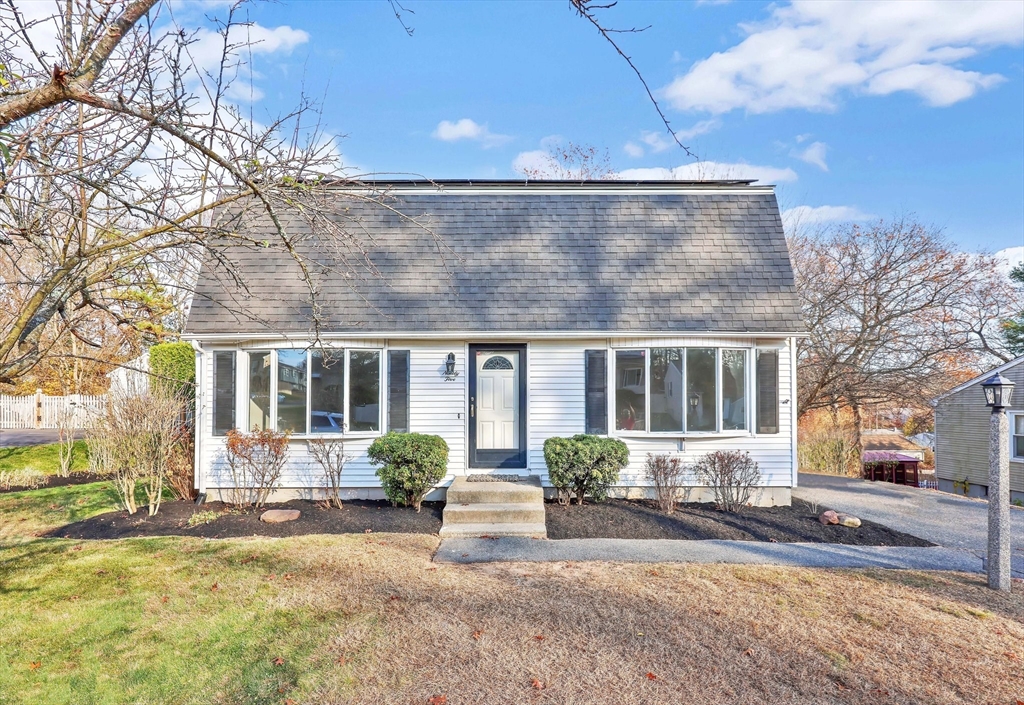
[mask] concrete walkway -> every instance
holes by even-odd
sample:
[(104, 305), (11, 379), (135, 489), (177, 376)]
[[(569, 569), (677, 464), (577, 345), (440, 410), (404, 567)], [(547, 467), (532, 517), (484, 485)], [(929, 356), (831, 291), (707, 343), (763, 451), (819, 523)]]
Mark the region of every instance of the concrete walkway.
[[(801, 475), (794, 496), (836, 510), (850, 513), (939, 544), (929, 548), (850, 546), (831, 544), (796, 543), (792, 544), (710, 540), (704, 541), (605, 539), (547, 541), (516, 538), (484, 539), (450, 539), (442, 541), (434, 561), (458, 563), (536, 561), (585, 561), (676, 562), (750, 564), (840, 568), (879, 568), (984, 572), (987, 538), (987, 502), (967, 499), (933, 491), (831, 476)], [(1024, 578), (1024, 511), (1013, 509), (1012, 514), (1013, 577)]]

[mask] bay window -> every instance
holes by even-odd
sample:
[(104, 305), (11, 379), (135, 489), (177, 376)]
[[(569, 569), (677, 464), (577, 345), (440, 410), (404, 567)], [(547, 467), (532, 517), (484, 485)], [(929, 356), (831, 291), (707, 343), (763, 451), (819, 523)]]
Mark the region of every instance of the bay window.
[[(698, 434), (728, 432), (750, 432), (751, 426), (753, 372), (749, 358), (751, 350), (707, 347), (619, 349), (614, 351), (614, 397), (612, 405), (615, 415), (615, 430), (659, 434)], [(763, 381), (777, 383), (777, 378)]]
[[(309, 434), (378, 433), (382, 427), (382, 354), (381, 350), (339, 349), (283, 349), (248, 352), (248, 397), (246, 430), (274, 430), (300, 436)], [(216, 394), (223, 399), (233, 398), (234, 391), (226, 374), (218, 376)], [(221, 364), (226, 369), (233, 356)], [(215, 421), (216, 429), (222, 425)]]

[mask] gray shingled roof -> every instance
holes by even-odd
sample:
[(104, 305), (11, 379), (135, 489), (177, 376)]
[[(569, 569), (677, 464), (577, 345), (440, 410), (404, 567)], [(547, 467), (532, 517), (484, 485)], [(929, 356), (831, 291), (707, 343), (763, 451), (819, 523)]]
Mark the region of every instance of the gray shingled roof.
[[(634, 186), (600, 193), (555, 189), (494, 193), (450, 188), (439, 194), (408, 190), (395, 197), (394, 208), (430, 227), (430, 232), (376, 205), (353, 200), (342, 191), (336, 193), (338, 215), (367, 248), (379, 278), (358, 267), (350, 277), (324, 271), (319, 298), (328, 332), (525, 332), (529, 331), (662, 332), (801, 332), (803, 328), (777, 202), (770, 189), (675, 193)], [(209, 256), (201, 274), (186, 329), (187, 334), (296, 333), (311, 330), (310, 298), (294, 261), (277, 249), (233, 247), (223, 251), (246, 281), (248, 292), (239, 289)], [(266, 219), (246, 225), (253, 235), (274, 238)], [(311, 236), (299, 248), (314, 260), (323, 259)], [(437, 236), (451, 252), (440, 252), (431, 234)], [(289, 228), (309, 228), (293, 218)]]

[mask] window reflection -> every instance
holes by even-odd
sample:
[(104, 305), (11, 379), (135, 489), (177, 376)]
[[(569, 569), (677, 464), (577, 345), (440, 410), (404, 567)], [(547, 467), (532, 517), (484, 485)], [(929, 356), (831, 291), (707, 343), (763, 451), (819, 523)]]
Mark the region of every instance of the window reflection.
[(655, 348), (651, 350), (650, 369), (650, 398), (651, 432), (679, 432), (683, 430), (683, 377), (682, 350), (675, 348)]
[(688, 348), (686, 353), (687, 397), (687, 432), (716, 431), (716, 379), (715, 360), (716, 356), (714, 348)]
[(249, 357), (249, 378), (248, 382), (249, 400), (249, 430), (265, 430), (269, 428), (271, 423), (270, 412), (270, 352), (250, 352)]
[(747, 429), (746, 420), (745, 390), (746, 370), (746, 352), (742, 350), (722, 350), (722, 417), (724, 430), (743, 430)]
[(618, 350), (616, 356), (616, 430), (641, 431), (646, 430), (645, 408), (645, 350)]

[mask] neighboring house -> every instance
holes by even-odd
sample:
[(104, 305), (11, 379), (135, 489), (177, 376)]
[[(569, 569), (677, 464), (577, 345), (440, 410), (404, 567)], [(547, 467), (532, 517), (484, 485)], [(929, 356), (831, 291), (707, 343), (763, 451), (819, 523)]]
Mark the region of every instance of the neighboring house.
[(146, 392), (149, 387), (149, 354), (147, 350), (139, 356), (115, 368), (107, 374), (109, 385), (109, 392), (116, 395), (133, 394)]
[(1006, 409), (1009, 418), (1010, 484), (1011, 500), (1024, 500), (1024, 355), (956, 387), (935, 400), (935, 453), (936, 475), (941, 491), (963, 493), (965, 481), (969, 496), (986, 496), (989, 476), (990, 409), (986, 407), (981, 382), (997, 372), (1014, 382), (1016, 386), (1011, 398), (1012, 404)]
[(897, 453), (921, 461), (925, 459), (926, 448), (917, 444), (896, 430), (878, 429), (862, 431), (862, 442), (865, 453), (874, 452)]
[[(184, 336), (197, 348), (197, 486), (213, 498), (232, 483), (224, 461), (224, 435), (230, 428), (273, 428), (291, 431), (290, 461), (277, 496), (314, 496), (324, 484), (307, 453), (307, 439), (316, 435), (344, 439), (350, 460), (343, 475), (348, 497), (382, 497), (366, 448), (388, 429), (439, 434), (451, 448), (446, 486), (456, 476), (494, 471), (537, 475), (548, 484), (542, 444), (549, 437), (588, 433), (621, 437), (632, 452), (615, 494), (647, 493), (644, 468), (646, 453), (669, 453), (689, 462), (714, 449), (748, 451), (761, 467), (764, 504), (788, 504), (796, 478), (795, 355), (803, 325), (774, 188), (745, 181), (714, 182), (391, 182), (394, 212), (357, 198), (342, 186), (334, 191), (338, 214), (352, 224), (380, 276), (326, 277), (317, 285), (324, 321), (320, 344), (313, 346), (309, 295), (292, 260), (275, 249), (234, 247), (222, 251), (249, 285), (245, 295), (212, 257), (203, 268)], [(239, 225), (256, 242), (275, 237), (265, 219)], [(297, 247), (313, 261), (322, 256), (305, 237)]]

